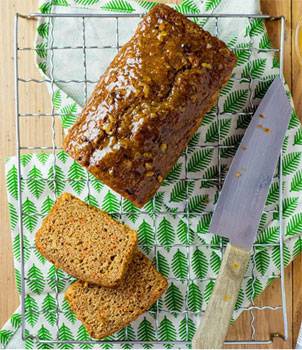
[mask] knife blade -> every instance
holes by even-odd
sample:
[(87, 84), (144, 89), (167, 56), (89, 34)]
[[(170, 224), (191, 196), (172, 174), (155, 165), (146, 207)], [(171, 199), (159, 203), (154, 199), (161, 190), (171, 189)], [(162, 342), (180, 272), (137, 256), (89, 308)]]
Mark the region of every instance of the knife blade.
[(226, 248), (218, 277), (203, 320), (200, 324), (192, 340), (194, 349), (211, 349), (222, 348), (237, 297), (250, 255), (250, 250), (255, 240), (261, 216), (280, 153), (281, 147), (291, 114), (291, 107), (281, 78), (277, 77), (272, 83), (256, 111), (247, 129), (233, 160), (223, 185), (208, 231), (230, 239)]
[(291, 112), (291, 107), (282, 82), (279, 77), (274, 80), (256, 111), (246, 131), (230, 167), (212, 217), (209, 232), (217, 234), (229, 238), (231, 244), (250, 250), (255, 240), (261, 216), (280, 153), (285, 133), (288, 125)]

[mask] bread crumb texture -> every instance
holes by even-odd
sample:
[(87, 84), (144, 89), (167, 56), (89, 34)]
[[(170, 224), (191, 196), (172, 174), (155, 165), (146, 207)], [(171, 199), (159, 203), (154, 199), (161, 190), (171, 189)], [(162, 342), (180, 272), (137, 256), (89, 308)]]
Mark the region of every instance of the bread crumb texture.
[(41, 227), (36, 234), (36, 246), (40, 253), (58, 267), (75, 277), (88, 282), (108, 287), (115, 287), (124, 277), (137, 245), (137, 236), (136, 232), (125, 225), (115, 221), (106, 213), (85, 203), (68, 193), (64, 193), (57, 200), (49, 215), (44, 220)]
[(139, 251), (137, 251), (130, 265), (125, 278), (121, 284), (115, 289), (97, 286), (80, 281), (73, 283), (66, 291), (65, 296), (79, 320), (83, 322), (89, 333), (93, 338), (100, 339), (112, 334), (123, 328), (150, 308), (163, 293), (167, 287), (167, 281), (154, 267), (151, 261)]

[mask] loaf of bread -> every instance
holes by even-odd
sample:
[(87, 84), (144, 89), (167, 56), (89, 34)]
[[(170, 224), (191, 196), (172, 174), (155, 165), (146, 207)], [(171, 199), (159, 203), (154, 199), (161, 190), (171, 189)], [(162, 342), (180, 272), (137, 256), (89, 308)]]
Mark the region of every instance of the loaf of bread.
[(74, 277), (103, 286), (110, 287), (114, 287), (121, 282), (133, 257), (137, 247), (137, 234), (127, 226), (115, 221), (107, 214), (94, 207), (90, 206), (68, 193), (64, 193), (57, 200), (48, 216), (44, 220), (41, 227), (36, 234), (36, 246), (40, 253), (53, 263), (57, 267), (62, 269)]
[(199, 126), (205, 113), (215, 104), (219, 91), (229, 78), (236, 62), (235, 56), (224, 43), (204, 30), (181, 14), (165, 5), (156, 5), (141, 21), (133, 37), (121, 49), (100, 79), (80, 117), (70, 130), (64, 142), (64, 148), (72, 157), (84, 166), (99, 179), (141, 208), (153, 196)]
[(126, 276), (122, 283), (115, 289), (97, 286), (78, 281), (72, 284), (66, 291), (65, 296), (78, 319), (83, 322), (89, 333), (94, 338), (100, 339), (112, 334), (126, 326), (140, 315), (149, 309), (167, 288), (167, 281), (154, 267), (151, 261), (147, 258), (139, 251), (137, 251), (130, 265)]

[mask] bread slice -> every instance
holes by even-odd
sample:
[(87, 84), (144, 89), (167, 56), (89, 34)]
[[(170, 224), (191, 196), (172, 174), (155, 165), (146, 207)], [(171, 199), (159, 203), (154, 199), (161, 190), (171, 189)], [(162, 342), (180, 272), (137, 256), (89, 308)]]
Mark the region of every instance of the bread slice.
[(36, 246), (40, 253), (58, 267), (75, 277), (88, 282), (108, 287), (114, 287), (118, 285), (124, 277), (126, 271), (136, 249), (137, 245), (137, 236), (136, 232), (125, 225), (117, 222), (111, 218), (108, 214), (94, 207), (90, 206), (68, 193), (64, 193), (57, 200), (48, 216), (44, 220), (41, 227), (36, 234)]
[(126, 326), (140, 315), (149, 309), (162, 294), (167, 287), (167, 281), (154, 267), (151, 261), (138, 250), (130, 265), (126, 276), (124, 280), (118, 288), (113, 289), (91, 285), (81, 281), (77, 281), (70, 286), (65, 293), (65, 297), (78, 318), (82, 321), (90, 335), (94, 338), (99, 339), (103, 338), (112, 334)]

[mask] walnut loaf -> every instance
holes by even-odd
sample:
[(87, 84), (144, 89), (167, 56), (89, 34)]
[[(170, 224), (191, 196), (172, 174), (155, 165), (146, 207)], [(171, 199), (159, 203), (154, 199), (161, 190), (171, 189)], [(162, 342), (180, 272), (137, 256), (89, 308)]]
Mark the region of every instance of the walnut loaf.
[(71, 129), (64, 142), (65, 149), (69, 154), (103, 182), (141, 208), (155, 193), (163, 180), (173, 166), (190, 139), (199, 126), (205, 113), (210, 110), (217, 98), (219, 90), (227, 81), (236, 62), (235, 56), (222, 41), (212, 36), (184, 16), (165, 5), (157, 5), (143, 18), (131, 40), (122, 47), (99, 81), (90, 99), (76, 123)]

